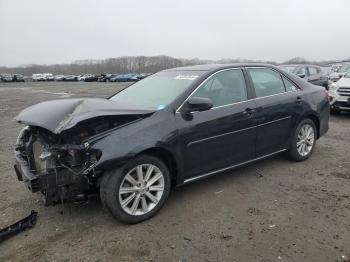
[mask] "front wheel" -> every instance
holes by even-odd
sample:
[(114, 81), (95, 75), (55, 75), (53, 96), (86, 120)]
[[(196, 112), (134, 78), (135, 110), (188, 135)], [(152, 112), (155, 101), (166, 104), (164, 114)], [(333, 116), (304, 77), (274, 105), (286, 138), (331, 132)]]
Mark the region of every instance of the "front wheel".
[(305, 160), (310, 157), (314, 149), (316, 142), (317, 135), (315, 126), (314, 122), (310, 119), (305, 119), (300, 122), (293, 135), (290, 146), (289, 151), (289, 155), (293, 161), (301, 161)]
[(122, 222), (131, 224), (140, 222), (150, 218), (156, 214), (161, 208), (169, 195), (171, 182), (169, 170), (165, 164), (159, 159), (153, 156), (145, 155), (135, 158), (122, 167), (113, 171), (106, 175), (102, 181), (100, 190), (101, 200), (115, 218)]

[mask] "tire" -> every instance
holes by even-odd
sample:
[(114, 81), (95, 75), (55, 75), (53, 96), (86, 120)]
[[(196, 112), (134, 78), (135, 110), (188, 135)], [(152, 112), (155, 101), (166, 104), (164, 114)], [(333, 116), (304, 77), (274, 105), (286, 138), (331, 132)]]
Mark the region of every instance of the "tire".
[[(169, 169), (161, 160), (156, 157), (148, 155), (142, 155), (130, 161), (123, 166), (106, 174), (102, 179), (100, 186), (100, 197), (102, 203), (116, 219), (124, 223), (133, 224), (146, 220), (154, 216), (162, 207), (169, 196), (171, 184), (171, 179)], [(142, 179), (140, 179), (138, 172), (142, 173)], [(125, 189), (123, 193), (119, 192), (121, 188)], [(151, 171), (148, 176), (148, 181), (147, 178), (147, 171)], [(145, 178), (148, 182), (143, 182)]]
[(340, 114), (341, 111), (339, 109), (331, 108), (330, 113), (334, 115), (336, 115)]
[[(312, 120), (307, 118), (300, 122), (294, 132), (288, 152), (290, 158), (295, 161), (303, 161), (309, 158), (312, 154), (316, 144), (317, 134), (315, 124)], [(307, 132), (311, 129), (310, 134)], [(303, 131), (307, 130), (306, 132)]]

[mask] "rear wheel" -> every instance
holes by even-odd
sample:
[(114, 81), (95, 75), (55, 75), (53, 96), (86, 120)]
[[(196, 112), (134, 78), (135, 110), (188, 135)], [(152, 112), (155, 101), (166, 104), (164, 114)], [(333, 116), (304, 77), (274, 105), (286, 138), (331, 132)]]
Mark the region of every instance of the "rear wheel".
[(310, 119), (304, 119), (304, 120), (300, 122), (293, 135), (289, 150), (289, 155), (293, 160), (297, 161), (301, 161), (305, 160), (310, 157), (314, 149), (316, 142), (317, 135), (316, 128), (314, 122)]
[(159, 159), (155, 157), (147, 155), (143, 155), (132, 160), (122, 167), (106, 175), (101, 184), (100, 192), (101, 196), (101, 200), (114, 217), (120, 221), (126, 223), (137, 223), (150, 218), (156, 214), (161, 208), (165, 202), (170, 192), (170, 174), (166, 165)]

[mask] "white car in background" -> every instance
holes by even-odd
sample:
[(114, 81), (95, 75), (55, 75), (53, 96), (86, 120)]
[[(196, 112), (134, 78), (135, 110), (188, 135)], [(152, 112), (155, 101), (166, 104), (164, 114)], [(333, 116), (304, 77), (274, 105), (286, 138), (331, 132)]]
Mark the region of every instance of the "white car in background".
[(53, 81), (54, 79), (54, 77), (52, 73), (44, 73), (43, 75), (46, 81)]
[(45, 81), (45, 78), (43, 74), (32, 74), (32, 80), (35, 81)]
[(56, 80), (54, 81), (62, 81), (66, 78), (65, 77), (64, 75), (55, 75), (54, 79)]
[(336, 82), (331, 84), (329, 87), (329, 92), (331, 108), (331, 113), (336, 114), (341, 112), (342, 111), (350, 111), (350, 72), (349, 72), (343, 76), (340, 80)]
[(89, 74), (86, 74), (78, 76), (78, 81), (85, 81), (86, 77), (87, 77), (91, 76)]

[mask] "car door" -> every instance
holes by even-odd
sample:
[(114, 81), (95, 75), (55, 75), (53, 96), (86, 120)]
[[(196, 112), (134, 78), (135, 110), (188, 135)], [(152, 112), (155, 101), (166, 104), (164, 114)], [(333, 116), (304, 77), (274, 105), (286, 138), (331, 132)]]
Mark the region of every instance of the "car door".
[(247, 88), (245, 77), (242, 69), (230, 69), (220, 71), (214, 74), (200, 85), (193, 93), (190, 97), (201, 97), (208, 98), (213, 102), (213, 107), (209, 110), (184, 114), (178, 111), (175, 116), (178, 126), (181, 155), (183, 156), (185, 182), (203, 174), (216, 171), (248, 160), (254, 158), (254, 154), (256, 131), (254, 116), (256, 105), (254, 100), (249, 100), (251, 95)]
[(271, 68), (247, 68), (250, 78), (253, 87), (256, 95), (256, 102), (257, 106), (256, 113), (257, 134), (256, 149), (256, 157), (261, 157), (278, 152), (287, 148), (293, 124), (299, 118), (302, 113), (300, 105), (303, 99), (301, 91), (297, 87), (297, 86), (277, 71)]

